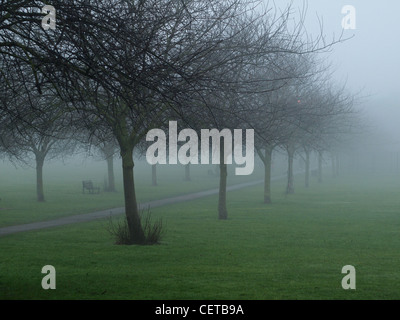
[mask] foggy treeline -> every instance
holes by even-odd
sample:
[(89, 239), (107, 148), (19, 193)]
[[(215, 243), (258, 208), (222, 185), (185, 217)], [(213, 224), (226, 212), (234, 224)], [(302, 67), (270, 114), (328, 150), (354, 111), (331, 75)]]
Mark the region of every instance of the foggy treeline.
[[(0, 149), (2, 156), (16, 162), (34, 161), (37, 172), (37, 200), (44, 201), (43, 167), (48, 159), (87, 153), (98, 153), (108, 164), (108, 191), (115, 191), (113, 160), (118, 157), (122, 167), (126, 215), (132, 243), (146, 243), (140, 219), (134, 180), (135, 153), (143, 157), (149, 144), (145, 139), (149, 130), (157, 128), (168, 131), (168, 121), (178, 121), (179, 129), (190, 128), (199, 133), (202, 128), (231, 129), (254, 129), (257, 160), (264, 170), (264, 203), (271, 203), (271, 166), (273, 162), (285, 167), (288, 194), (295, 192), (294, 173), (299, 168), (304, 170), (306, 187), (312, 174), (322, 181), (322, 173), (338, 175), (344, 167), (367, 168), (387, 167), (375, 151), (369, 152), (359, 142), (367, 130), (357, 108), (357, 96), (343, 84), (333, 80), (330, 64), (322, 54), (344, 41), (342, 36), (327, 38), (322, 32), (312, 39), (304, 26), (304, 17), (290, 5), (279, 9), (262, 1), (236, 0), (221, 1), (205, 0), (161, 0), (51, 1), (57, 13), (55, 29), (43, 30), (42, 1), (1, 0), (0, 33)], [(218, 213), (219, 220), (229, 218), (226, 204), (227, 166), (222, 160), (218, 171), (220, 182)], [(391, 149), (390, 167), (399, 167), (399, 153)], [(356, 144), (360, 148), (357, 159), (354, 152)]]

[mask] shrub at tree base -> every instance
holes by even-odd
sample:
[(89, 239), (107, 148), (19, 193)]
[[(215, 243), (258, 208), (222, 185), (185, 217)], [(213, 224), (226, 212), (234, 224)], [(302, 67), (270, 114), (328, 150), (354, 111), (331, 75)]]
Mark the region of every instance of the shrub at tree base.
[(131, 245), (135, 244), (144, 245), (151, 245), (160, 244), (161, 239), (164, 234), (165, 230), (163, 222), (161, 218), (154, 222), (152, 221), (150, 209), (148, 207), (146, 210), (142, 209), (140, 216), (141, 223), (145, 234), (145, 238), (144, 243), (136, 243), (132, 238), (131, 234), (126, 217), (115, 222), (113, 220), (110, 216), (109, 220), (107, 230), (115, 239), (115, 244), (120, 245)]

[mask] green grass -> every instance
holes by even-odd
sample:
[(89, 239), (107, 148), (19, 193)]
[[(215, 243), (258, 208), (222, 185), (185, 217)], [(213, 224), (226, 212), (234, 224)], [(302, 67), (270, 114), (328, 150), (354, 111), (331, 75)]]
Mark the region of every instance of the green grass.
[[(116, 193), (103, 192), (99, 195), (82, 194), (82, 180), (92, 180), (95, 186), (103, 187), (106, 174), (106, 166), (102, 163), (73, 163), (68, 165), (46, 164), (44, 171), (44, 188), (46, 203), (40, 203), (36, 202), (36, 181), (35, 170), (31, 168), (16, 168), (5, 164), (0, 164), (0, 223), (0, 227), (52, 219), (124, 206), (122, 178), (120, 164), (117, 160), (114, 165), (116, 178)], [(135, 179), (137, 198), (140, 203), (209, 189), (218, 187), (218, 178), (207, 175), (207, 169), (215, 169), (215, 166), (191, 166), (191, 173), (192, 181), (184, 181), (184, 168), (180, 166), (158, 166), (158, 187), (151, 186), (151, 167), (145, 163), (139, 162), (135, 168)], [(235, 176), (231, 167), (228, 185), (255, 180), (255, 173), (251, 176)], [(260, 172), (260, 168), (255, 172)]]
[[(256, 187), (228, 193), (229, 220), (218, 222), (216, 209), (217, 197), (213, 196), (195, 201), (153, 209), (153, 218), (163, 217), (168, 230), (160, 246), (116, 246), (105, 228), (105, 220), (39, 231), (16, 234), (0, 238), (0, 299), (258, 299), (400, 299), (400, 275), (399, 271), (400, 257), (400, 185), (398, 176), (372, 177), (354, 177), (350, 175), (336, 180), (328, 179), (321, 185), (314, 184), (310, 189), (302, 189), (300, 177), (296, 186), (296, 194), (286, 197), (282, 192), (284, 188), (283, 182), (274, 183), (273, 205), (262, 204), (262, 187)], [(344, 291), (341, 287), (341, 268), (346, 265), (354, 265), (357, 273), (357, 290)], [(57, 270), (57, 290), (46, 290), (41, 289), (41, 267), (52, 264)]]

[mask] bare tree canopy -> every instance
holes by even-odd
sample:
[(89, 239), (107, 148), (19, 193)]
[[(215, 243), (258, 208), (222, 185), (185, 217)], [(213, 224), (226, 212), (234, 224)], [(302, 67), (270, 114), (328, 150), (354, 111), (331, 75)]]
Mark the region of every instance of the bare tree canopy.
[[(48, 107), (32, 100), (32, 96), (52, 94), (59, 102), (48, 106), (54, 124), (61, 118), (63, 127), (73, 128), (74, 133), (86, 135), (89, 142), (110, 140), (117, 142), (122, 161), (126, 215), (132, 242), (142, 244), (146, 242), (140, 219), (135, 190), (133, 153), (150, 129), (164, 127), (170, 119), (177, 119), (196, 129), (213, 126), (219, 128), (252, 128), (258, 131), (258, 139), (269, 146), (295, 136), (310, 120), (311, 104), (304, 108), (294, 104), (304, 83), (315, 74), (310, 56), (326, 50), (342, 39), (327, 42), (322, 34), (315, 39), (308, 38), (303, 23), (304, 16), (293, 20), (294, 12), (290, 5), (281, 10), (268, 5), (264, 6), (262, 1), (242, 0), (217, 1), (213, 0), (116, 0), (94, 1), (88, 0), (52, 1), (51, 5), (57, 10), (55, 28), (42, 28), (42, 1), (7, 0), (1, 1), (0, 34), (1, 72), (3, 97), (0, 122), (15, 119), (44, 134), (40, 123), (28, 120)], [(221, 212), (225, 211), (226, 168), (221, 169)], [(20, 108), (16, 97), (29, 101)], [(9, 141), (4, 134), (4, 145)]]

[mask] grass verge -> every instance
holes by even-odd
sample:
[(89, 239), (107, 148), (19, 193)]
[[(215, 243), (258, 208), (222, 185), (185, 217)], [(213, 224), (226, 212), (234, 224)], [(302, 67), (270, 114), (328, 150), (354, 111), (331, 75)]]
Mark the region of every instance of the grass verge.
[[(106, 230), (106, 220), (13, 235), (0, 238), (0, 299), (243, 299), (399, 299), (400, 275), (398, 271), (400, 246), (400, 215), (398, 211), (400, 205), (398, 176), (373, 179), (349, 176), (308, 189), (298, 188), (293, 196), (284, 197), (282, 183), (274, 183), (273, 205), (263, 205), (261, 186), (228, 193), (229, 217), (227, 221), (217, 221), (217, 197), (213, 196), (195, 201), (153, 209), (152, 216), (166, 219), (168, 231), (160, 246), (116, 246)], [(57, 290), (46, 290), (41, 289), (41, 267), (52, 264), (57, 270)], [(344, 291), (341, 287), (341, 268), (347, 264), (356, 267), (357, 290)]]

